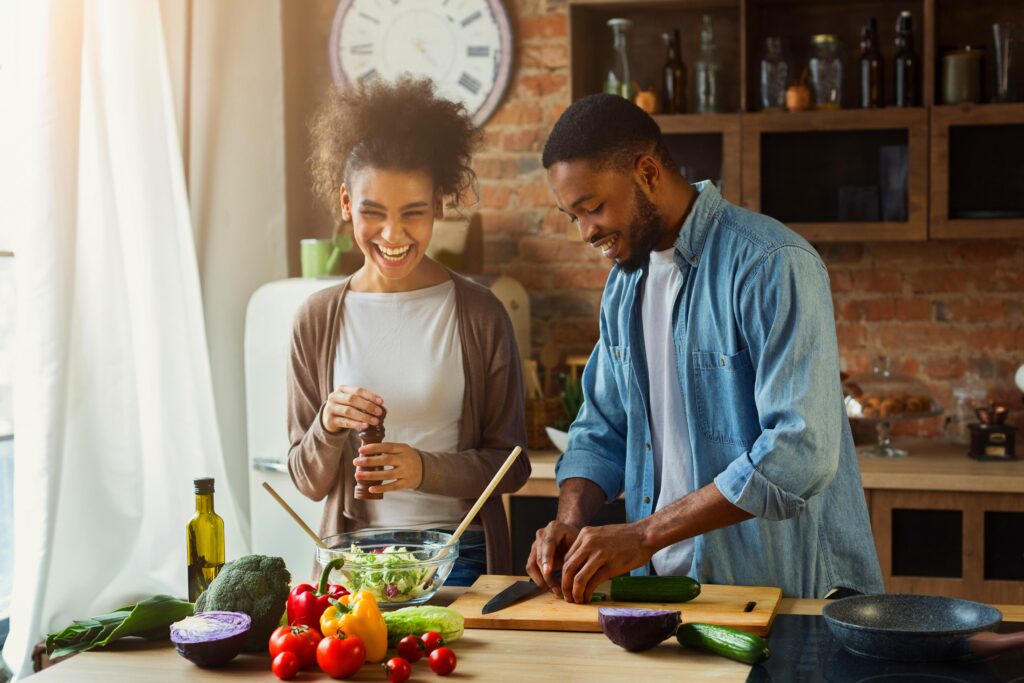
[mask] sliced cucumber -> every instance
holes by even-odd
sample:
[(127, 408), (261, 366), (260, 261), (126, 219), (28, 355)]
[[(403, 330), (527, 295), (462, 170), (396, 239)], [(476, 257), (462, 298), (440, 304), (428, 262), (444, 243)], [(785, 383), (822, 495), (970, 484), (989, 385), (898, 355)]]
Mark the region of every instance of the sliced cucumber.
[(688, 623), (680, 626), (675, 634), (679, 643), (686, 647), (715, 654), (751, 665), (770, 658), (770, 651), (765, 640), (757, 635), (723, 626), (699, 623)]
[(686, 602), (695, 598), (700, 594), (701, 588), (700, 584), (689, 577), (675, 576), (620, 576), (612, 579), (611, 584), (611, 600), (618, 602), (644, 602), (675, 603)]

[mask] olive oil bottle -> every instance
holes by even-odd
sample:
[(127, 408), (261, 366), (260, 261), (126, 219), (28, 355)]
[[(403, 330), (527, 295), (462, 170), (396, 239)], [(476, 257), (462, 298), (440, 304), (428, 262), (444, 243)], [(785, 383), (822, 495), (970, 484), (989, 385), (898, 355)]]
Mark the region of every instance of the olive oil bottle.
[(187, 554), (188, 594), (189, 601), (194, 602), (219, 573), (225, 562), (224, 523), (222, 518), (215, 513), (213, 500), (214, 482), (212, 478), (194, 479), (196, 502), (196, 512), (186, 526)]

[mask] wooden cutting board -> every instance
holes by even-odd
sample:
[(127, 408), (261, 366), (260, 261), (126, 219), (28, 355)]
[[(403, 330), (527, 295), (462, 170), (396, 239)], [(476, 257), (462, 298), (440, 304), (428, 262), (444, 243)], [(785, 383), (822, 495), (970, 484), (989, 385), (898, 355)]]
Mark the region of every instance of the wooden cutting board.
[[(481, 610), (486, 602), (516, 581), (529, 579), (525, 577), (495, 575), (482, 575), (466, 592), (449, 606), (464, 615), (466, 628), (599, 632), (598, 608), (602, 606), (629, 607), (679, 610), (683, 622), (709, 623), (728, 626), (760, 635), (767, 635), (773, 621), (781, 596), (781, 588), (719, 585), (702, 585), (701, 594), (692, 602), (671, 604), (657, 603), (612, 602), (608, 601), (583, 605), (568, 603), (546, 592), (490, 614), (482, 615)], [(598, 587), (598, 592), (609, 593), (609, 582)]]

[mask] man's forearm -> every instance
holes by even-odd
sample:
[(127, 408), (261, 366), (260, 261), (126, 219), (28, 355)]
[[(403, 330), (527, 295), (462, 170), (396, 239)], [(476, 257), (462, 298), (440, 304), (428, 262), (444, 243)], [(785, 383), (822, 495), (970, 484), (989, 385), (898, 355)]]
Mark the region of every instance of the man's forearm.
[(655, 513), (636, 522), (644, 537), (644, 544), (654, 552), (670, 545), (701, 534), (750, 519), (752, 515), (729, 502), (713, 482), (706, 486), (663, 508)]
[(558, 512), (556, 519), (569, 526), (579, 529), (589, 524), (598, 514), (606, 499), (606, 495), (601, 487), (594, 482), (585, 478), (577, 477), (568, 479), (560, 487)]

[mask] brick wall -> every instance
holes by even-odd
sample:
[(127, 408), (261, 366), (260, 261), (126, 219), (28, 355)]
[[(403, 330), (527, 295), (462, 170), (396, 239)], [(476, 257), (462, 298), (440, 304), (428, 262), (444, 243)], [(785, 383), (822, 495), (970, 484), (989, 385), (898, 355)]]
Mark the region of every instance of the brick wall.
[[(869, 369), (872, 356), (883, 354), (893, 358), (893, 369), (910, 373), (924, 380), (947, 408), (952, 407), (952, 392), (967, 372), (976, 374), (993, 399), (1006, 401), (1016, 412), (1011, 421), (1024, 428), (1024, 406), (1012, 381), (1012, 372), (1024, 359), (1024, 240), (820, 245), (832, 278), (843, 370), (853, 373)], [(570, 236), (569, 223), (554, 207), (539, 156), (547, 133), (569, 100), (568, 67), (568, 28), (563, 0), (505, 0), (515, 23), (518, 61), (508, 97), (485, 127), (486, 145), (476, 162), (481, 188), (486, 271), (514, 276), (531, 292), (534, 350), (553, 337), (564, 354), (589, 354), (597, 335), (597, 312), (608, 265), (597, 251)], [(918, 425), (904, 425), (899, 431), (935, 435), (941, 433), (942, 421), (938, 418)]]

